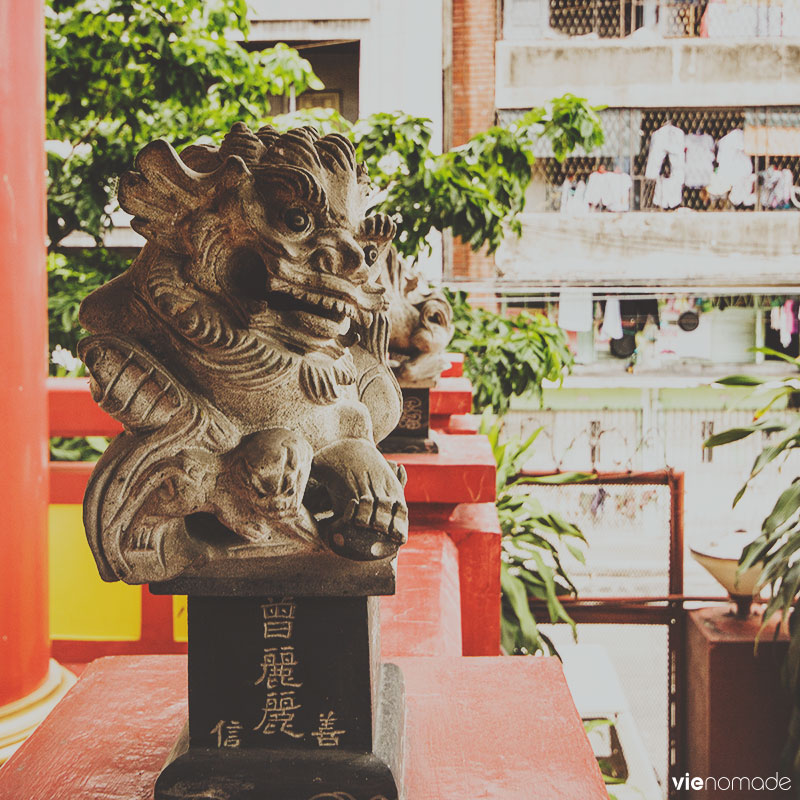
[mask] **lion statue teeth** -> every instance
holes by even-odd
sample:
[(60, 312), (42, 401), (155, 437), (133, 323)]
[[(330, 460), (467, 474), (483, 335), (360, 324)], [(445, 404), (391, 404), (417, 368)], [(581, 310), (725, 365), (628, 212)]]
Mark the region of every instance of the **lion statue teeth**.
[(380, 262), (395, 234), (395, 224), (385, 215), (364, 216), (369, 182), (349, 140), (336, 133), (322, 137), (309, 127), (281, 134), (267, 126), (256, 132), (237, 122), (218, 147), (198, 144), (178, 153), (163, 139), (150, 143), (136, 156), (135, 169), (120, 178), (119, 204), (133, 216), (132, 227), (148, 241), (127, 271), (85, 298), (79, 320), (92, 334), (81, 342), (80, 351), (90, 373), (93, 397), (126, 428), (102, 456), (91, 478), (84, 503), (85, 527), (102, 577), (134, 583), (161, 581), (181, 574), (188, 566), (224, 558), (232, 546), (275, 555), (329, 550), (353, 560), (390, 558), (407, 537), (407, 510), (403, 494), (404, 473), (382, 457), (375, 445), (395, 427), (401, 411), (399, 387), (388, 366), (389, 325), (384, 287), (379, 281)]

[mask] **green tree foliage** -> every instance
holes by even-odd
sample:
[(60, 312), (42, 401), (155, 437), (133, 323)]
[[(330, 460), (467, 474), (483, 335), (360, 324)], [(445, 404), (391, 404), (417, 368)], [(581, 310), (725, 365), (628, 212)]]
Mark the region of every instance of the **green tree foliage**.
[(352, 134), (359, 155), (369, 167), (371, 175), (385, 191), (379, 205), (380, 210), (398, 215), (400, 222), (396, 246), (403, 255), (413, 258), (428, 247), (427, 237), (434, 230), (449, 231), (476, 251), (485, 246), (490, 254), (499, 246), (507, 230), (519, 235), (522, 229), (518, 217), (525, 205), (525, 192), (530, 182), (534, 143), (541, 137), (549, 139), (559, 161), (579, 146), (589, 153), (603, 142), (603, 134), (596, 111), (584, 99), (567, 94), (551, 103), (550, 108), (534, 108), (518, 122), (506, 127), (495, 126), (473, 137), (463, 145), (438, 155), (430, 150), (431, 132), (430, 120), (399, 114), (376, 114), (357, 124)]
[[(223, 134), (235, 120), (243, 120), (256, 129), (269, 115), (269, 98), (324, 88), (307, 61), (283, 43), (259, 52), (241, 46), (247, 38), (246, 0), (47, 0), (47, 42), (48, 232), (52, 252), (61, 252), (65, 259), (50, 267), (51, 304), (59, 319), (51, 328), (54, 342), (73, 349), (80, 330), (66, 326), (84, 295), (102, 278), (107, 279), (120, 272), (125, 262), (106, 251), (75, 251), (60, 247), (64, 238), (77, 230), (100, 241), (111, 224), (118, 175), (130, 168), (139, 149), (154, 138), (165, 137), (177, 148)], [(395, 215), (399, 225), (398, 248), (412, 259), (427, 247), (431, 230), (448, 230), (475, 248), (496, 249), (507, 229), (519, 233), (518, 214), (524, 207), (535, 139), (546, 135), (559, 159), (580, 145), (589, 152), (603, 140), (597, 114), (581, 99), (566, 94), (545, 108), (534, 109), (512, 127), (494, 127), (447, 153), (435, 154), (431, 149), (431, 120), (398, 113), (376, 114), (353, 125), (332, 111), (315, 110), (272, 118), (280, 128), (311, 122), (323, 131), (338, 130), (350, 135), (379, 190), (375, 208)], [(72, 282), (66, 279), (69, 272), (87, 275)]]
[(251, 53), (238, 43), (248, 36), (245, 0), (48, 0), (46, 33), (47, 55), (48, 231), (52, 247), (76, 229), (99, 239), (110, 223), (107, 209), (114, 205), (117, 176), (131, 167), (136, 152), (149, 141), (164, 135), (177, 148), (226, 129), (239, 118), (256, 125), (269, 111), (269, 96), (285, 95), (291, 86), (298, 93), (308, 88), (323, 88), (307, 61), (285, 45)]
[(463, 291), (449, 294), (449, 299), (453, 308), (455, 333), (449, 349), (464, 353), (464, 372), (473, 384), (473, 408), (479, 412), (488, 408), (500, 416), (506, 412), (513, 398), (527, 395), (541, 398), (543, 380), (560, 382), (574, 362), (564, 331), (542, 315), (523, 311), (510, 318), (469, 304)]
[(138, 150), (154, 138), (165, 137), (177, 148), (221, 134), (239, 118), (257, 126), (270, 111), (269, 97), (323, 87), (306, 60), (284, 44), (251, 53), (240, 44), (249, 34), (244, 0), (48, 0), (46, 26), (47, 62), (47, 134), (48, 194), (47, 223), (50, 248), (48, 271), (51, 349), (58, 345), (73, 352), (82, 332), (77, 322), (78, 306), (87, 293), (124, 270), (130, 258), (102, 248), (72, 249), (61, 246), (64, 238), (74, 232), (87, 234), (99, 243), (111, 224), (110, 212), (116, 207), (116, 180), (131, 165)]

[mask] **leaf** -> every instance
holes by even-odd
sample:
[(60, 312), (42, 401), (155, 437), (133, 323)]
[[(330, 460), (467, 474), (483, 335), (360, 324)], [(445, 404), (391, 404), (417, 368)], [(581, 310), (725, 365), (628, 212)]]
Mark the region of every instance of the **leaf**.
[(763, 522), (762, 529), (767, 535), (773, 532), (790, 518), (795, 515), (800, 507), (800, 482), (795, 482), (781, 494), (769, 516)]
[(521, 580), (510, 574), (507, 566), (503, 564), (501, 568), (501, 586), (513, 610), (519, 625), (524, 641), (535, 651), (538, 646), (538, 628), (529, 607), (527, 594), (524, 585)]
[(783, 352), (767, 347), (752, 347), (754, 348), (749, 348), (751, 352), (761, 353), (787, 362), (799, 368), (800, 368), (800, 359), (796, 357), (793, 357)]
[(711, 436), (704, 442), (703, 446), (708, 449), (738, 441), (747, 437), (759, 430), (758, 426), (749, 426), (751, 427), (733, 428)]
[(565, 546), (572, 556), (582, 564), (585, 564), (585, 556), (583, 552), (578, 548), (568, 543), (565, 543)]
[(587, 482), (597, 480), (597, 473), (571, 472), (563, 472), (550, 475), (536, 476), (523, 476), (516, 480), (516, 484), (537, 484), (560, 485)]
[(765, 383), (765, 380), (754, 377), (743, 375), (734, 375), (714, 381), (715, 384), (730, 386), (756, 386)]
[(86, 441), (89, 446), (97, 452), (103, 454), (110, 444), (110, 439), (106, 437), (96, 436), (87, 436)]
[(598, 718), (596, 719), (589, 719), (583, 720), (584, 731), (588, 734), (598, 729), (603, 728), (610, 727), (615, 724), (612, 720), (605, 718)]

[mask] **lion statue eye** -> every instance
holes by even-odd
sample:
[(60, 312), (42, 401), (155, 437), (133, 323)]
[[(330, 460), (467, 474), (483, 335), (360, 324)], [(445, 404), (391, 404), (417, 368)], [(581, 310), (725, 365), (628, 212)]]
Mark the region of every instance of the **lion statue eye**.
[(310, 218), (307, 212), (301, 208), (289, 208), (284, 214), (284, 222), (289, 229), (295, 232), (304, 232), (309, 226), (310, 222)]
[(372, 265), (377, 261), (378, 255), (378, 248), (374, 245), (367, 245), (364, 249), (365, 260), (368, 265)]

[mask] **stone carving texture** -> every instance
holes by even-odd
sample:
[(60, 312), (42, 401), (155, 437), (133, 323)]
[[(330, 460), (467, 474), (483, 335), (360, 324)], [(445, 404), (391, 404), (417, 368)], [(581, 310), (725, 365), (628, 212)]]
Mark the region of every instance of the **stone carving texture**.
[(80, 322), (93, 334), (80, 344), (95, 400), (126, 427), (96, 465), (84, 501), (85, 526), (102, 578), (138, 583), (178, 576), (188, 565), (255, 552), (278, 556), (329, 549), (349, 559), (364, 560), (390, 558), (408, 535), (402, 471), (382, 458), (375, 445), (393, 429), (401, 413), (401, 397), (387, 360), (389, 328), (384, 287), (378, 281), (383, 252), (389, 248), (396, 226), (386, 215), (364, 216), (369, 181), (348, 140), (336, 134), (321, 137), (309, 127), (281, 134), (267, 126), (255, 133), (237, 122), (219, 146), (190, 146), (179, 154), (164, 140), (153, 141), (138, 154), (134, 170), (120, 179), (119, 199), (147, 243), (125, 273), (91, 294), (81, 306)]
[(389, 300), (389, 314), (391, 326), (389, 348), (392, 367), (396, 376), (402, 385), (427, 384), (435, 381), (448, 364), (444, 354), (454, 332), (452, 309), (442, 291), (429, 286), (420, 272), (403, 263), (394, 247), (390, 247), (383, 259), (380, 280), (386, 289)]

